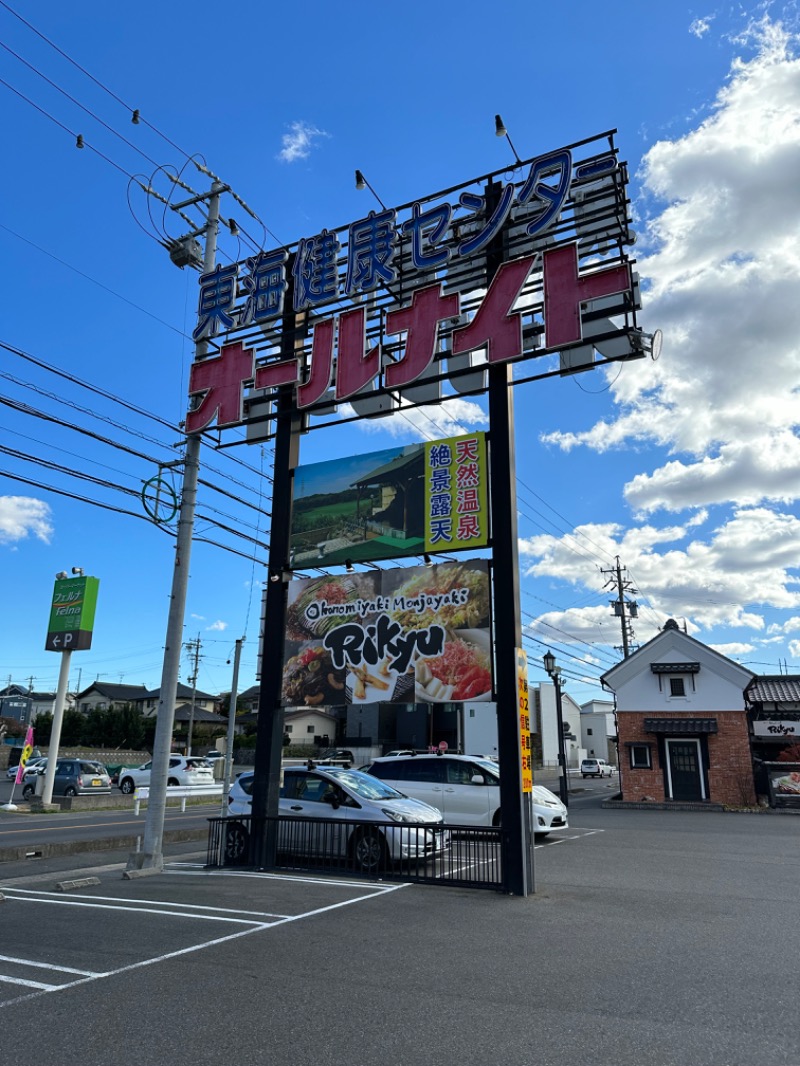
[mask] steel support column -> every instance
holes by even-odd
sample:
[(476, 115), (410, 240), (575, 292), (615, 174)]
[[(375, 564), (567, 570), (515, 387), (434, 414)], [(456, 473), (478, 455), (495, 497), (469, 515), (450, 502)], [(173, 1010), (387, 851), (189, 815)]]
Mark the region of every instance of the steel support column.
[[(521, 753), (517, 682), (517, 648), (521, 647), (521, 634), (513, 390), (511, 386), (512, 368), (506, 363), (489, 367), (488, 378), (492, 540), (492, 557), (497, 714), (502, 820), (504, 848), (503, 859), (504, 883), (509, 894), (526, 896), (534, 891), (533, 859), (529, 804), (522, 790)], [(486, 279), (490, 282), (503, 260), (503, 233), (488, 247)], [(487, 213), (492, 211), (497, 201), (500, 186), (491, 183), (487, 188)]]

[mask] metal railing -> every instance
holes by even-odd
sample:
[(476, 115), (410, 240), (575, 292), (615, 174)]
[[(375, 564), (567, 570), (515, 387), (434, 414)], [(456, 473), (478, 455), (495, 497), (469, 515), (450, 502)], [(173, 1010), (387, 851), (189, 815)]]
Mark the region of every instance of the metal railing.
[[(297, 872), (315, 872), (357, 877), (503, 890), (502, 861), (502, 830), (496, 827), (432, 826), (390, 822), (368, 823), (337, 819), (265, 818), (259, 830), (263, 837), (276, 835), (277, 853), (273, 869)], [(257, 820), (250, 815), (209, 818), (207, 865), (212, 867), (233, 866), (253, 866), (256, 850)]]

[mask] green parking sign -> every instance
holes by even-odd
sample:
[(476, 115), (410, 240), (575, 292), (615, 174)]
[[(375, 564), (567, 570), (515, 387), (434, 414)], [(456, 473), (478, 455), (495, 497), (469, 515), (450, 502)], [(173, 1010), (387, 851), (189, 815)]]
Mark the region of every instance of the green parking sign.
[(87, 650), (91, 645), (99, 583), (98, 578), (81, 576), (71, 578), (57, 579), (54, 588), (45, 650), (62, 651)]

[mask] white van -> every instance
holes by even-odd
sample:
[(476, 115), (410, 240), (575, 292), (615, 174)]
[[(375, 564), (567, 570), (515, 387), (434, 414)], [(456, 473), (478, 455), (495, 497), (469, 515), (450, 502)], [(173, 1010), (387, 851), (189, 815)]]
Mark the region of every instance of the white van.
[[(451, 754), (386, 756), (375, 760), (366, 771), (406, 795), (440, 809), (447, 825), (495, 826), (500, 824), (500, 783), (498, 765), (485, 757)], [(567, 809), (555, 795), (541, 785), (533, 787), (534, 829), (536, 835), (546, 836), (551, 830), (568, 829)]]

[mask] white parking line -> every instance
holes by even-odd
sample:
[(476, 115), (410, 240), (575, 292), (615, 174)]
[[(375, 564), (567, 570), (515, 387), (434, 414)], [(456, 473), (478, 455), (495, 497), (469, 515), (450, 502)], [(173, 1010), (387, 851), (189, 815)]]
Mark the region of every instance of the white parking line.
[[(175, 876), (192, 876), (246, 878), (252, 878), (285, 882), (316, 885), (355, 888), (370, 888), (379, 894), (383, 892), (392, 891), (412, 883), (388, 884), (379, 885), (372, 881), (360, 882), (349, 877), (337, 878), (307, 877), (298, 875), (270, 873), (266, 872), (249, 872), (230, 870), (210, 869), (200, 864), (196, 864), (197, 870), (173, 869), (165, 867), (164, 872)], [(187, 867), (193, 864), (180, 864)]]
[[(207, 911), (217, 914), (247, 915), (260, 918), (280, 918), (287, 917), (286, 915), (240, 909), (234, 909), (215, 907), (196, 904), (189, 904), (190, 911)], [(71, 903), (81, 903), (88, 900), (93, 901), (101, 901), (105, 903), (135, 904), (140, 902), (134, 899), (123, 897), (109, 897), (85, 894), (81, 893), (80, 901), (67, 901)], [(33, 890), (17, 889), (18, 893), (29, 893), (37, 896), (52, 897), (61, 902), (66, 902), (61, 894), (43, 890)], [(147, 904), (151, 907), (175, 908), (176, 904), (169, 901), (153, 900), (146, 900)], [(180, 912), (180, 916), (193, 916), (188, 912)], [(162, 913), (158, 911), (150, 911), (150, 913)], [(196, 917), (206, 917), (199, 913)], [(168, 911), (164, 913), (176, 913), (173, 911)], [(118, 909), (129, 909), (120, 906)]]
[(20, 902), (35, 903), (46, 903), (57, 906), (62, 906), (109, 910), (146, 914), (157, 914), (167, 917), (173, 917), (259, 926), (264, 926), (265, 923), (242, 918), (232, 918), (213, 915), (192, 913), (188, 911), (160, 910), (151, 907), (121, 906), (112, 903), (106, 904), (98, 902), (59, 899), (41, 899), (22, 894), (22, 890), (13, 890), (6, 893), (7, 898), (13, 898)]
[(568, 836), (562, 836), (534, 845), (535, 849), (547, 848), (558, 844), (562, 844), (600, 833), (605, 832), (605, 829), (597, 829), (595, 830), (590, 830), (574, 833)]
[[(282, 925), (296, 922), (374, 898), (389, 892), (408, 887), (408, 883), (380, 886), (353, 885), (352, 881), (326, 882), (338, 886), (369, 887), (370, 891), (359, 896), (292, 916), (283, 916), (271, 921), (258, 922), (243, 918), (216, 917), (212, 914), (204, 915), (183, 911), (158, 910), (148, 907), (112, 906), (100, 901), (114, 897), (97, 897), (84, 902), (52, 898), (55, 894), (32, 890), (26, 895), (23, 889), (3, 888), (8, 902), (23, 902), (51, 906), (68, 905), (107, 910), (119, 910), (173, 917), (182, 917), (237, 923), (249, 927), (227, 935), (205, 941), (101, 973), (91, 973), (60, 985), (48, 985), (0, 975), (0, 983), (4, 982), (26, 986), (35, 990), (0, 1003), (0, 1010), (41, 996), (147, 967)], [(303, 880), (316, 884), (325, 883), (318, 880), (277, 877), (266, 874), (250, 874), (264, 879)], [(222, 876), (243, 876), (234, 874), (227, 875)]]
[(87, 977), (94, 976), (99, 976), (100, 974), (94, 971), (83, 970), (46, 963), (32, 961), (28, 958), (22, 957), (18, 958), (4, 955), (0, 955), (0, 962), (6, 962), (19, 964), (27, 967), (40, 968)]
[[(0, 975), (0, 983), (19, 985), (44, 991), (54, 991), (63, 986), (47, 984), (8, 976)], [(26, 997), (17, 997), (16, 1003), (21, 998), (28, 998)]]

